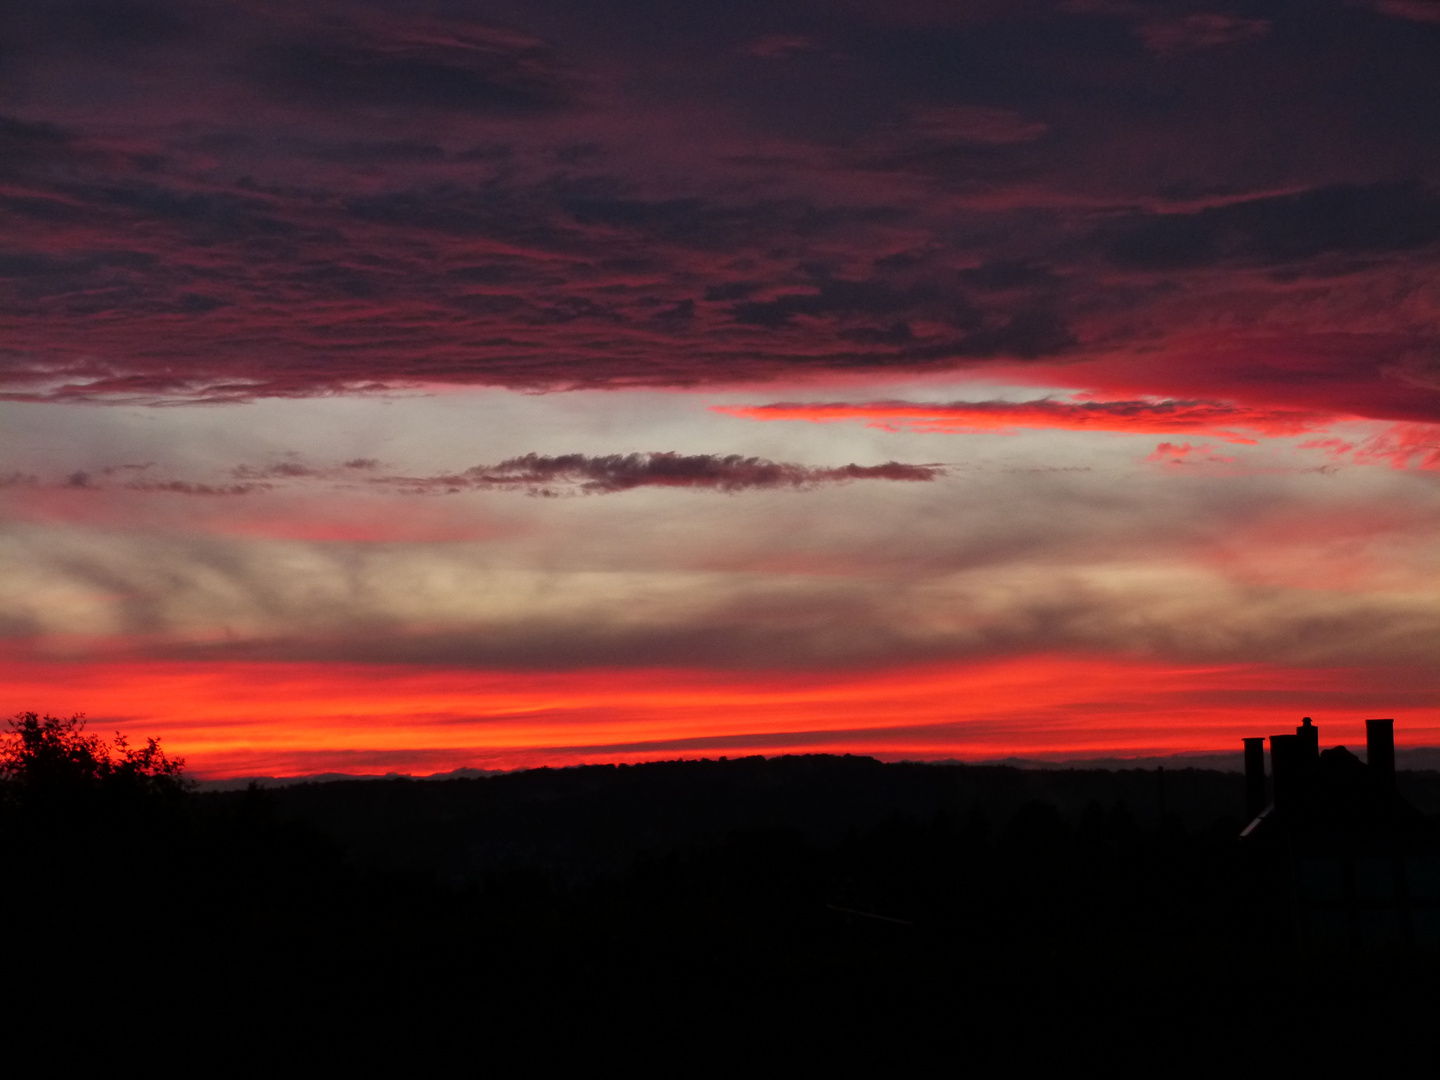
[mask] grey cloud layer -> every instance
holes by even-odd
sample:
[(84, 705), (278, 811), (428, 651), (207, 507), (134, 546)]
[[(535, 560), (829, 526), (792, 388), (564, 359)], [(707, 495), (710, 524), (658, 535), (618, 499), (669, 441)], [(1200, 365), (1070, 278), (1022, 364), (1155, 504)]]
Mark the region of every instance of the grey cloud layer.
[(310, 543), (11, 524), (0, 533), (0, 623), (13, 640), (60, 634), (73, 648), (88, 638), (138, 655), (317, 659), (547, 668), (672, 664), (750, 668), (840, 666), (1079, 651), (1195, 662), (1326, 664), (1424, 664), (1440, 626), (1433, 597), (1417, 586), (1434, 556), (1425, 540), (1440, 522), (1433, 486), (1408, 473), (1384, 478), (1393, 490), (1369, 492), (1358, 480), (1258, 477), (1177, 484), (1158, 475), (1122, 489), (1094, 474), (995, 475), (942, 480), (946, 490), (921, 492), (911, 485), (875, 485), (857, 493), (823, 489), (802, 500), (762, 491), (739, 507), (716, 500), (690, 500), (681, 514), (652, 491), (628, 500), (522, 501), (523, 520), (490, 541), (398, 544)]
[[(353, 459), (333, 468), (286, 460), (260, 465), (242, 464), (229, 470), (235, 483), (210, 483), (143, 476), (153, 465), (107, 466), (97, 472), (78, 470), (47, 486), (86, 490), (112, 486), (135, 492), (210, 496), (248, 494), (272, 490), (281, 483), (320, 481), (374, 485), (407, 494), (456, 493), (467, 490), (517, 490), (552, 496), (567, 491), (583, 494), (610, 494), (641, 488), (679, 488), (733, 493), (747, 490), (806, 489), (861, 480), (926, 482), (946, 474), (942, 465), (889, 462), (871, 466), (852, 464), (836, 467), (813, 467), (750, 456), (653, 452), (603, 455), (568, 454), (558, 455), (525, 454), (490, 465), (478, 465), (459, 472), (426, 476), (403, 476), (384, 473), (377, 459)], [(0, 475), (0, 488), (45, 486), (36, 474), (14, 471)], [(143, 478), (113, 480), (139, 472)]]

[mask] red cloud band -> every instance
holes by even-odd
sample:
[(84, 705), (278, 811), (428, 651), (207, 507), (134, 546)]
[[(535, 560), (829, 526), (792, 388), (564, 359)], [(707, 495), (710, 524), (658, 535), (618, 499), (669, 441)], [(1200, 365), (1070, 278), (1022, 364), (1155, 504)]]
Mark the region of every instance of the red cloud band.
[(1397, 424), (1378, 434), (1359, 441), (1349, 441), (1338, 438), (1324, 438), (1301, 444), (1303, 449), (1319, 449), (1336, 458), (1347, 458), (1361, 464), (1384, 463), (1396, 469), (1440, 470), (1440, 425)]
[(779, 403), (755, 406), (716, 406), (714, 411), (747, 419), (822, 422), (861, 420), (871, 427), (932, 433), (966, 433), (1029, 428), (1155, 434), (1183, 432), (1203, 433), (1238, 444), (1256, 441), (1244, 432), (1269, 436), (1289, 436), (1319, 431), (1336, 418), (1324, 414), (1284, 409), (1249, 407), (1221, 402), (1193, 400), (1142, 400), (1102, 401), (1080, 399), (1058, 400), (1047, 398), (1021, 402), (999, 400), (939, 403), (888, 401), (861, 403)]
[(1405, 735), (1422, 745), (1436, 743), (1440, 727), (1435, 688), (1425, 669), (1172, 664), (1063, 654), (827, 675), (754, 675), (671, 668), (596, 668), (574, 671), (475, 671), (432, 666), (311, 663), (61, 661), (0, 647), (0, 689), (8, 699), (58, 714), (89, 710), (94, 728), (125, 727), (157, 734), (202, 777), (335, 771), (425, 773), (465, 766), (499, 768), (748, 753), (858, 752), (916, 759), (932, 758), (1164, 753), (1231, 748), (1260, 721), (1279, 726), (1304, 710), (1342, 737), (1368, 712), (1405, 706)]

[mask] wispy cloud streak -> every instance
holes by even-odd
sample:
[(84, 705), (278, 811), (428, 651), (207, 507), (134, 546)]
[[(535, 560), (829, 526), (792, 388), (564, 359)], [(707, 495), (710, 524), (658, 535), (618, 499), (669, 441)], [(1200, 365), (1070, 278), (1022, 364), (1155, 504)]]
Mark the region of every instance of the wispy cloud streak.
[(943, 467), (892, 462), (871, 466), (812, 467), (749, 456), (655, 452), (590, 456), (578, 453), (554, 456), (531, 453), (490, 465), (479, 465), (459, 473), (424, 477), (376, 477), (373, 482), (417, 493), (452, 492), (477, 489), (521, 489), (533, 494), (550, 495), (567, 491), (583, 494), (609, 494), (645, 487), (698, 489), (731, 493), (748, 490), (802, 489), (857, 480), (931, 481), (944, 473)]
[(1314, 440), (1301, 444), (1302, 448), (1322, 450), (1333, 458), (1349, 460), (1359, 464), (1384, 463), (1396, 469), (1440, 470), (1440, 426), (1417, 424), (1398, 424), (1368, 438), (1353, 440), (1332, 437)]
[(868, 426), (894, 431), (905, 430), (930, 433), (959, 433), (1035, 429), (1050, 429), (1155, 434), (1182, 432), (1206, 433), (1233, 443), (1254, 443), (1254, 435), (1283, 436), (1303, 434), (1323, 429), (1334, 417), (1296, 410), (1255, 408), (1214, 401), (1192, 400), (1099, 400), (1047, 398), (1020, 402), (998, 400), (937, 403), (886, 401), (859, 403), (781, 403), (753, 406), (716, 406), (715, 411), (747, 419), (828, 422), (859, 420)]

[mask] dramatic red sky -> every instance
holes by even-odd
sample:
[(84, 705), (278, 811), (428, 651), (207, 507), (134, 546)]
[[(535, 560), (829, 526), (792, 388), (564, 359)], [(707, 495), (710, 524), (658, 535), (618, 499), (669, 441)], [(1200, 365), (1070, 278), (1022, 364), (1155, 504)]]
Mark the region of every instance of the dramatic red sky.
[(1326, 742), (1360, 739), (1365, 716), (1395, 716), (1401, 744), (1440, 744), (1440, 0), (730, 0), (681, 4), (651, 0), (8, 0), (0, 9), (0, 705), (87, 716), (97, 730), (158, 735), (201, 776), (403, 771), (817, 750), (916, 758), (1073, 757), (1224, 750), (1314, 715)]

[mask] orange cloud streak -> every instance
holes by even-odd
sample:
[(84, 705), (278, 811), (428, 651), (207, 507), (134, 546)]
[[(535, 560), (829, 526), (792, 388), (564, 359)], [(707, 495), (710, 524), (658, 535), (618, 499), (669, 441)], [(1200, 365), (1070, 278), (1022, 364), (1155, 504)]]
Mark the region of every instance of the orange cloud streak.
[(799, 420), (813, 422), (864, 420), (867, 426), (893, 431), (906, 430), (924, 433), (971, 433), (1020, 429), (1053, 429), (1148, 434), (1184, 432), (1210, 435), (1234, 443), (1253, 443), (1257, 440), (1241, 432), (1270, 436), (1286, 436), (1319, 431), (1336, 418), (1322, 414), (1274, 408), (1252, 407), (1212, 401), (1150, 400), (1093, 400), (1083, 396), (1066, 400), (1042, 399), (1022, 402), (992, 401), (933, 403), (886, 401), (863, 403), (782, 403), (754, 406), (715, 406), (712, 411), (753, 420)]
[(1344, 669), (1287, 670), (1258, 665), (1194, 666), (1055, 656), (852, 674), (775, 676), (678, 670), (535, 673), (338, 664), (70, 661), (17, 654), (0, 658), (0, 682), (7, 711), (87, 712), (95, 731), (159, 737), (200, 776), (293, 775), (324, 771), (429, 773), (464, 766), (499, 768), (758, 753), (851, 752), (909, 758), (1138, 754), (1236, 748), (1242, 736), (1287, 730), (1303, 712), (1326, 726), (1326, 741), (1358, 742), (1366, 715), (1397, 716), (1402, 739), (1414, 744), (1440, 743), (1440, 694), (1424, 673)]

